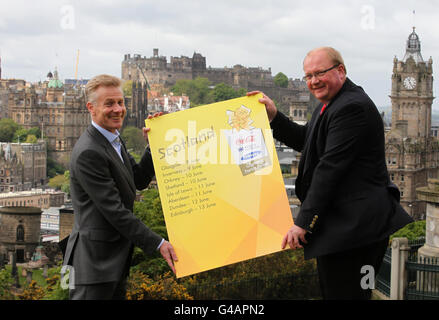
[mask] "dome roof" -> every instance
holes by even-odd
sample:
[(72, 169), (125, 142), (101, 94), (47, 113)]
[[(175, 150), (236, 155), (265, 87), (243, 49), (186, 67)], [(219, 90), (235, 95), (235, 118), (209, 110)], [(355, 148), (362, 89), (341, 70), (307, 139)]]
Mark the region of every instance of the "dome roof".
[(58, 73), (56, 69), (54, 72), (53, 79), (52, 77), (48, 84), (48, 88), (61, 88), (63, 87), (63, 83), (59, 80), (58, 75)]
[(48, 88), (62, 88), (63, 86), (62, 82), (58, 79), (54, 79), (50, 80), (48, 84)]

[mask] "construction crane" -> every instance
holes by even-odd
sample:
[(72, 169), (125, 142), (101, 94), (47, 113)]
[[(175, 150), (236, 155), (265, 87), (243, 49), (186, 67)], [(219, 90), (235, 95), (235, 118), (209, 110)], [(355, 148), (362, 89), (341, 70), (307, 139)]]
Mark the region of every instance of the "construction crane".
[(80, 51), (78, 48), (77, 55), (76, 63), (75, 76), (75, 85), (77, 82), (78, 77), (78, 73), (79, 57)]
[(147, 89), (151, 90), (150, 89), (150, 87), (147, 79), (140, 65), (136, 62), (134, 62), (136, 66), (141, 73), (145, 81)]

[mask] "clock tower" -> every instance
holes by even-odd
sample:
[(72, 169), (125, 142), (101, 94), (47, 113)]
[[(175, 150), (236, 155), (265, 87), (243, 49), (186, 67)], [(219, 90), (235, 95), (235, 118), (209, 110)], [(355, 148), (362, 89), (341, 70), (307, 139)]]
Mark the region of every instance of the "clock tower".
[(395, 57), (393, 63), (392, 90), (390, 95), (392, 106), (392, 129), (400, 128), (406, 137), (419, 138), (428, 138), (431, 134), (431, 111), (433, 99), (433, 90), (432, 61), (431, 57), (426, 63), (422, 58), (420, 41), (413, 26), (413, 31), (409, 36), (406, 47), (406, 52), (403, 59), (399, 60)]
[(432, 58), (425, 62), (421, 54), (421, 44), (414, 27), (412, 33), (408, 36), (405, 55), (401, 61), (395, 57), (393, 61), (392, 87), (390, 96), (392, 107), (392, 123), (391, 130), (386, 133), (386, 154), (387, 166), (390, 178), (399, 188), (401, 192), (401, 204), (416, 220), (425, 218), (426, 203), (417, 199), (416, 189), (427, 185), (428, 178), (438, 178), (439, 158), (439, 140), (431, 136), (431, 119), (433, 96)]

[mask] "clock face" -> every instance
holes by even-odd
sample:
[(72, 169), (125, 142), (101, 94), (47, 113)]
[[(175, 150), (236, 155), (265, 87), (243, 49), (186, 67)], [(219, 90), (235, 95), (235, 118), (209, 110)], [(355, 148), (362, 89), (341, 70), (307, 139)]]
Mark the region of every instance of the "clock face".
[(411, 77), (406, 77), (404, 80), (404, 87), (407, 89), (414, 89), (416, 86), (416, 82), (415, 78)]

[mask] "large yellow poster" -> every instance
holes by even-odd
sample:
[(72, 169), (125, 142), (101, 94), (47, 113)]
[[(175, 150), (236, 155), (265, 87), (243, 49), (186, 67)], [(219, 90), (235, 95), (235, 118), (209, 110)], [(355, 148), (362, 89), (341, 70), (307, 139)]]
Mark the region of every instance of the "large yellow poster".
[(145, 121), (147, 127), (152, 128), (148, 134), (169, 239), (174, 247), (179, 260), (175, 265), (177, 277), (181, 277), (279, 251), (281, 251), (281, 240), (293, 223), (290, 209), (264, 105), (257, 101), (262, 95), (255, 95), (216, 103), (165, 115)]

